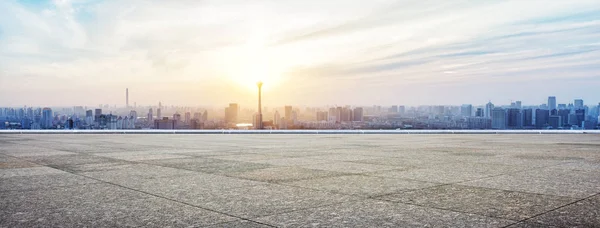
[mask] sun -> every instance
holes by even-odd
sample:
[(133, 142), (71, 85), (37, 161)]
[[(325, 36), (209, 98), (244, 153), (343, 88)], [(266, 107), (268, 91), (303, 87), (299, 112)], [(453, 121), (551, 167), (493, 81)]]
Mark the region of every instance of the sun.
[(230, 69), (227, 69), (227, 78), (231, 81), (239, 86), (239, 87), (252, 90), (256, 90), (256, 83), (260, 81), (264, 83), (264, 89), (268, 89), (270, 87), (278, 85), (281, 80), (282, 70), (278, 60), (276, 60), (264, 52), (257, 51), (250, 53), (244, 53), (242, 57), (237, 60), (235, 64), (232, 64)]

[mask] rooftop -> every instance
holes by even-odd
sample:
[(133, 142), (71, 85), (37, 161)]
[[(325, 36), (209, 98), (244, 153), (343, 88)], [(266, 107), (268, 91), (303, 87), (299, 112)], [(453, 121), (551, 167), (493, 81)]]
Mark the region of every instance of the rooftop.
[(600, 134), (403, 134), (299, 135), (287, 134), (265, 135), (107, 134), (94, 135), (68, 134), (0, 134), (0, 227), (110, 227), (114, 226), (173, 227), (193, 226), (224, 227), (463, 227), (497, 227), (600, 226)]

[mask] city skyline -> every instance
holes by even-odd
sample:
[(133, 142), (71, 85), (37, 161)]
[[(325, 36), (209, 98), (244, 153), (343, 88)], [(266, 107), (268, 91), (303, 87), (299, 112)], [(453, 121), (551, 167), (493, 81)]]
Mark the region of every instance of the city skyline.
[(529, 103), (541, 103), (550, 94), (560, 97), (576, 97), (591, 101), (600, 100), (600, 51), (600, 34), (597, 29), (600, 25), (600, 5), (595, 1), (487, 1), (483, 2), (407, 1), (303, 1), (302, 5), (294, 1), (260, 2), (235, 1), (169, 2), (85, 0), (25, 1), (10, 0), (0, 2), (0, 84), (7, 85), (0, 92), (1, 106), (36, 105), (66, 106), (80, 104), (122, 104), (123, 87), (131, 90), (130, 101), (140, 104), (153, 104), (159, 101), (179, 105), (219, 105), (235, 101), (241, 104), (255, 104), (255, 84), (259, 79), (265, 82), (263, 103), (274, 105), (297, 104), (316, 105), (339, 104), (454, 104), (466, 103), (483, 104), (490, 100), (502, 103), (520, 99)]

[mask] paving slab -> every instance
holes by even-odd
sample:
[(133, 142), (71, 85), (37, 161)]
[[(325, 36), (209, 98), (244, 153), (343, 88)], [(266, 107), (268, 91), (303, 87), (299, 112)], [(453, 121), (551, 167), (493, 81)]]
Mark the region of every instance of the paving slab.
[(318, 178), (325, 177), (348, 175), (345, 173), (333, 172), (329, 171), (310, 169), (303, 168), (295, 166), (290, 167), (276, 167), (260, 169), (243, 172), (235, 173), (231, 173), (227, 175), (229, 176), (236, 177), (246, 179), (259, 181), (266, 182), (286, 182)]
[(433, 187), (387, 195), (379, 198), (386, 200), (435, 208), (446, 209), (450, 210), (476, 214), (519, 221), (546, 212), (550, 211), (576, 201), (576, 199), (564, 197), (518, 192), (474, 187), (459, 185), (442, 185)]
[(546, 225), (552, 225), (560, 227), (596, 227), (600, 226), (600, 195), (595, 195), (595, 196), (555, 210), (530, 219), (532, 221)]
[(455, 183), (478, 179), (509, 173), (527, 169), (524, 167), (486, 164), (454, 162), (453, 163), (437, 164), (432, 164), (424, 168), (403, 170), (399, 170), (376, 172), (368, 174), (367, 175), (395, 178), (413, 179), (416, 180), (441, 183)]
[(274, 225), (278, 227), (502, 227), (514, 223), (514, 221), (492, 218), (483, 216), (442, 210), (396, 203), (367, 200), (337, 204), (329, 206), (312, 208), (293, 212), (258, 218), (258, 221)]
[(336, 161), (334, 162), (320, 163), (316, 164), (308, 165), (301, 166), (301, 167), (311, 169), (324, 170), (329, 171), (358, 174), (378, 171), (399, 169), (398, 167), (382, 165), (364, 164), (360, 163), (346, 162), (340, 162)]
[(412, 189), (419, 189), (434, 186), (439, 184), (419, 181), (398, 179), (358, 175), (346, 175), (348, 176), (329, 177), (298, 181), (287, 183), (284, 184), (288, 185), (327, 191), (338, 193), (356, 195), (365, 197), (369, 197), (399, 192)]
[(207, 173), (230, 173), (247, 171), (271, 167), (271, 165), (251, 162), (245, 162), (224, 160), (204, 157), (202, 158), (194, 157), (196, 158), (172, 159), (158, 160), (154, 160), (144, 161), (145, 163), (169, 167), (180, 169), (184, 169), (189, 170)]
[(484, 179), (460, 183), (464, 185), (501, 189), (511, 191), (518, 191), (542, 194), (571, 197), (574, 198), (584, 198), (595, 194), (600, 193), (600, 177), (596, 171), (586, 171), (559, 169), (550, 167), (524, 171), (520, 172), (492, 177)]
[(600, 153), (596, 142), (600, 142), (600, 135), (302, 135), (76, 135), (0, 135), (0, 227), (323, 227), (553, 227), (598, 227), (598, 208)]
[(246, 218), (250, 218), (275, 214), (289, 211), (293, 211), (320, 206), (349, 201), (359, 199), (355, 197), (343, 195), (307, 189), (271, 184), (264, 184), (248, 187), (224, 189), (206, 189), (198, 188), (180, 192), (169, 192), (164, 195), (167, 198), (188, 203), (196, 206), (230, 214)]

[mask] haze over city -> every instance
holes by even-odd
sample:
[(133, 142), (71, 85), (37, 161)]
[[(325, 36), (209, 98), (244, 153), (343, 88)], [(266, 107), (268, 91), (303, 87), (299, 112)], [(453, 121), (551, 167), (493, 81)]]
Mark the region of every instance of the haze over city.
[(256, 101), (256, 81), (264, 80), (264, 106), (349, 104), (354, 105), (486, 104), (489, 100), (507, 105), (512, 99), (534, 104), (544, 103), (549, 94), (557, 96), (560, 103), (567, 103), (576, 98), (592, 101), (600, 101), (600, 4), (596, 1), (384, 1), (220, 1), (120, 1), (86, 0), (24, 1), (8, 0), (0, 2), (0, 101), (3, 106), (58, 106), (112, 104), (123, 105), (123, 88), (131, 89), (131, 101), (141, 105), (155, 104), (159, 101), (175, 105), (212, 105), (220, 107), (232, 102), (254, 107)]

